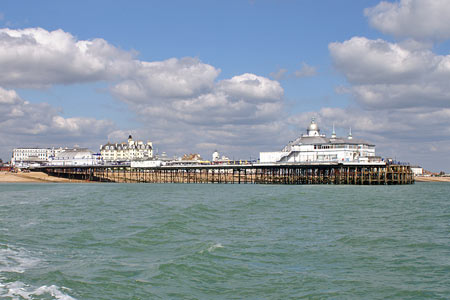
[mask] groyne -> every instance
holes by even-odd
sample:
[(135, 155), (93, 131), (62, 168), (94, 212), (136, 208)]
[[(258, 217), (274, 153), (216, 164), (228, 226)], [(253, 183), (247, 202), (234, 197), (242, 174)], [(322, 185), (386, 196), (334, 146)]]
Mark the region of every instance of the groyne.
[(100, 182), (131, 183), (196, 183), (211, 184), (215, 183), (228, 184), (338, 184), (367, 185), (381, 185), (414, 184), (414, 176), (410, 167), (406, 165), (362, 164), (324, 163), (320, 164), (260, 164), (238, 165), (201, 165), (179, 166), (168, 166), (141, 168), (132, 168), (128, 166), (107, 165), (97, 166), (51, 166), (41, 167), (37, 169), (52, 176), (89, 181)]

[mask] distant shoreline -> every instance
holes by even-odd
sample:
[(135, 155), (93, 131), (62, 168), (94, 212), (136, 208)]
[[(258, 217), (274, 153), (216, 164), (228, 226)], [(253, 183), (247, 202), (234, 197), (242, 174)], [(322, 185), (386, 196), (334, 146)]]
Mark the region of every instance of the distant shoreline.
[(84, 181), (50, 176), (42, 172), (31, 172), (27, 173), (21, 172), (17, 173), (7, 172), (0, 172), (0, 183), (71, 183), (69, 182), (75, 183), (86, 182)]
[(415, 179), (416, 182), (450, 182), (450, 177), (443, 177), (421, 176), (416, 176)]

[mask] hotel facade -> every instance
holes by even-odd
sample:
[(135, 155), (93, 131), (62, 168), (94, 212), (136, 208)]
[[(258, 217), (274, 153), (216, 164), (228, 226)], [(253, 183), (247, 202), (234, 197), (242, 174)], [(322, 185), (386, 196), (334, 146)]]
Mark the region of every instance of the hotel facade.
[(65, 150), (66, 149), (60, 148), (49, 148), (27, 147), (17, 148), (13, 149), (11, 161), (11, 166), (22, 167), (27, 167), (34, 164), (43, 164), (48, 162), (51, 158)]
[(146, 143), (139, 140), (137, 141), (133, 140), (131, 134), (126, 142), (118, 143), (109, 143), (100, 146), (100, 151), (102, 159), (106, 162), (119, 161), (125, 161), (142, 160), (149, 159), (153, 158), (153, 146), (151, 140)]

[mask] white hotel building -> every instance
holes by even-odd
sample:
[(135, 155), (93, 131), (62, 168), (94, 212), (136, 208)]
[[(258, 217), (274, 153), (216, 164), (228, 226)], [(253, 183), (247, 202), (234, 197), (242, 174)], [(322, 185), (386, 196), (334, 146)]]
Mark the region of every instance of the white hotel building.
[(95, 165), (100, 163), (99, 156), (94, 154), (87, 149), (81, 148), (61, 148), (63, 147), (55, 148), (34, 148), (14, 148), (11, 161), (12, 166), (20, 168), (25, 168), (46, 165), (58, 166), (67, 165)]
[(149, 159), (153, 157), (153, 147), (152, 142), (148, 141), (147, 144), (140, 140), (136, 141), (133, 140), (131, 135), (130, 135), (127, 142), (117, 143), (112, 144), (108, 142), (106, 145), (101, 145), (100, 150), (101, 156), (104, 161), (125, 161), (142, 160)]
[(326, 135), (320, 133), (320, 129), (313, 118), (307, 129), (307, 133), (301, 136), (295, 140), (288, 143), (281, 151), (273, 152), (260, 152), (260, 163), (309, 163), (332, 162), (341, 162), (364, 163), (377, 161), (380, 162), (380, 158), (375, 156), (375, 145), (360, 139), (356, 139), (352, 137), (351, 130), (347, 138), (337, 137), (333, 127), (333, 132), (330, 138), (327, 138)]
[(52, 157), (65, 150), (62, 148), (51, 148), (25, 147), (23, 148), (17, 148), (13, 149), (11, 161), (11, 166), (22, 167), (27, 167), (31, 165), (43, 164), (48, 162), (51, 157)]

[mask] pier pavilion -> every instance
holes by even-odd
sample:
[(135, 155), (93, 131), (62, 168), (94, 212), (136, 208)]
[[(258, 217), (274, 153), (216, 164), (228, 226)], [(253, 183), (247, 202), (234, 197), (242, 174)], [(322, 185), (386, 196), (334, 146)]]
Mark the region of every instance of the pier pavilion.
[(331, 162), (350, 162), (365, 163), (381, 161), (380, 157), (375, 156), (375, 145), (362, 139), (357, 139), (352, 136), (351, 128), (348, 137), (337, 137), (333, 125), (333, 133), (329, 139), (326, 135), (322, 134), (318, 125), (313, 117), (307, 129), (307, 133), (288, 143), (281, 151), (269, 152), (260, 152), (260, 163), (307, 163), (314, 162), (318, 163), (322, 162), (326, 163)]

